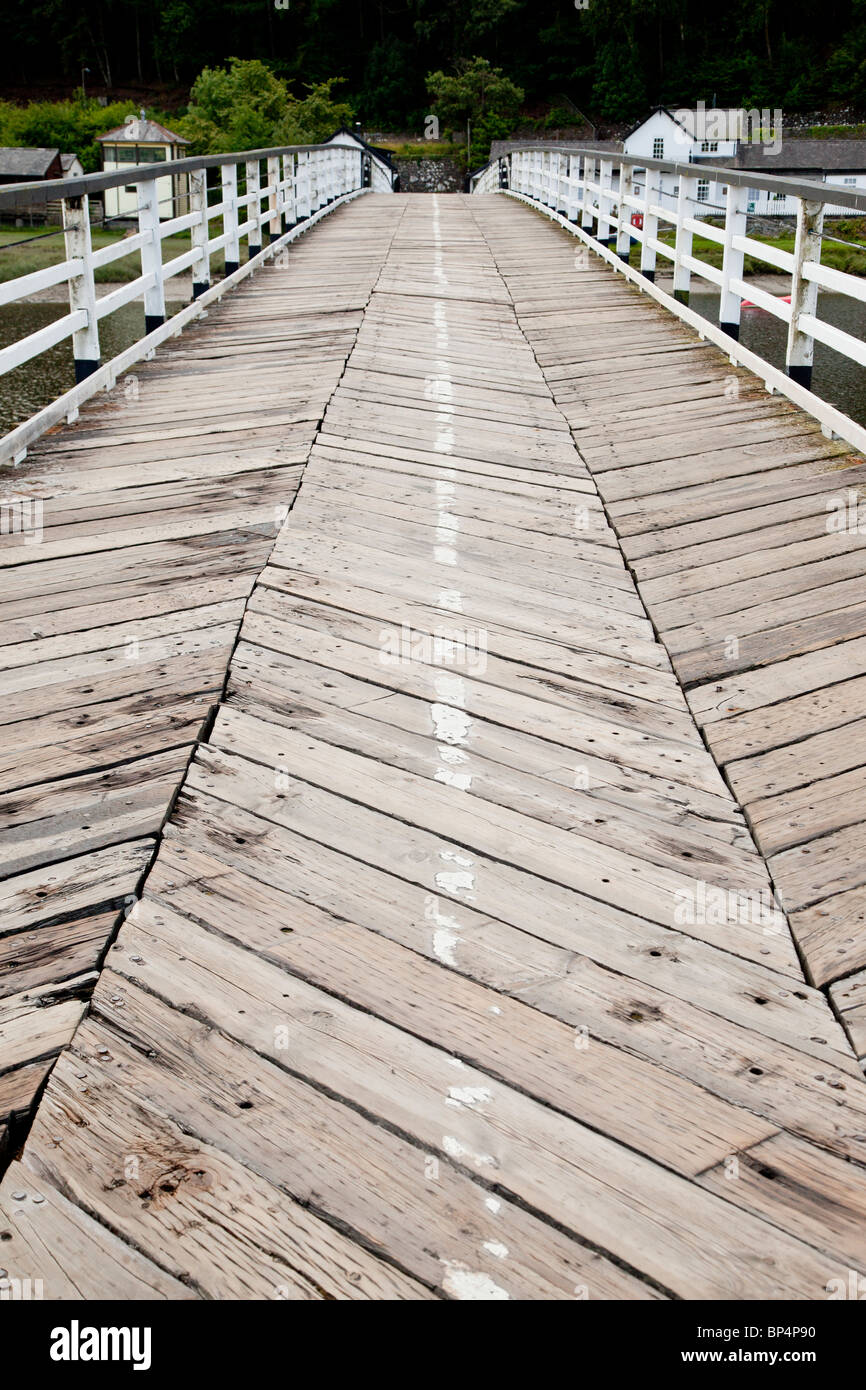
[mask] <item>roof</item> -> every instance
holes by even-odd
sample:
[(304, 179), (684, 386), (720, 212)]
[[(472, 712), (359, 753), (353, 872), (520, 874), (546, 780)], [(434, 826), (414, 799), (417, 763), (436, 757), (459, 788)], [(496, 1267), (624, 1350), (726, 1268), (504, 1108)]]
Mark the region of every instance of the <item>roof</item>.
[(158, 122), (141, 117), (133, 117), (125, 122), (123, 126), (116, 128), (97, 137), (98, 142), (105, 141), (139, 143), (169, 143), (185, 145), (190, 143), (185, 138), (169, 130)]
[[(691, 127), (677, 118), (668, 107), (657, 106), (648, 114), (635, 123), (623, 136), (623, 141), (629, 139), (631, 135), (642, 128), (654, 116), (661, 113), (667, 115), (672, 122), (678, 125), (694, 138), (694, 121), (691, 122)], [(688, 113), (693, 118), (696, 114), (696, 110)]]
[(56, 148), (33, 148), (1, 147), (0, 152), (0, 175), (5, 176), (12, 175), (22, 180), (44, 177), (60, 151)]
[(79, 157), (76, 153), (70, 152), (60, 152), (61, 165), (64, 172), (68, 172), (74, 163), (80, 163)]
[(806, 170), (829, 171), (866, 171), (866, 139), (792, 139), (783, 137), (780, 149), (774, 154), (772, 148), (758, 144), (740, 143), (735, 158), (724, 161), (729, 167), (771, 174)]

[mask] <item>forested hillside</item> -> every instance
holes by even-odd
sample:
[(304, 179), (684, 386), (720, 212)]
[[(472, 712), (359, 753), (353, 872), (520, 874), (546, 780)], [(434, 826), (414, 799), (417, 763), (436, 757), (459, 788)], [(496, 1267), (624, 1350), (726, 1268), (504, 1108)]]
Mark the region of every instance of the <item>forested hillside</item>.
[(262, 59), (302, 97), (304, 84), (344, 78), (340, 93), (367, 125), (400, 129), (420, 123), (429, 107), (425, 78), (433, 70), (451, 71), (474, 55), (486, 58), (524, 91), (527, 102), (569, 100), (599, 119), (628, 120), (656, 102), (685, 104), (696, 101), (781, 107), (788, 113), (840, 103), (866, 109), (866, 0), (728, 0), (710, 7), (698, 0), (401, 0), (145, 0), (4, 0), (3, 78), (16, 94), (43, 91), (46, 81), (79, 84), (82, 64), (90, 69), (86, 81), (109, 97), (131, 83), (186, 89), (203, 66), (224, 63), (228, 56)]

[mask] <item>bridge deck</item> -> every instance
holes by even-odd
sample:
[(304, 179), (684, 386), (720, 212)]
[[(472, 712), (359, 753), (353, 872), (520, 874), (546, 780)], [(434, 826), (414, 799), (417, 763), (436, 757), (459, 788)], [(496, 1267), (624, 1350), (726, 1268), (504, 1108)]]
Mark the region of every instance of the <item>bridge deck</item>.
[[(807, 980), (788, 924), (739, 910), (769, 900), (768, 855), (814, 982), (852, 975), (833, 989), (855, 1036), (864, 938), (854, 922), (861, 872), (853, 848), (859, 686), (855, 546), (825, 544), (824, 501), (851, 460), (600, 265), (577, 268), (566, 236), (506, 198), (369, 197), (339, 212), (140, 373), (138, 399), (97, 407), (46, 442), (22, 475), (33, 494), (52, 493), (41, 547), (5, 546), (12, 588), (0, 618), (7, 649), (4, 714), (16, 747), (4, 763), (9, 850), (1, 946), (12, 990), (0, 1015), (0, 1086), (10, 1112), (24, 1111), (50, 1069), (31, 1132), (0, 1187), (9, 1274), (44, 1278), (47, 1297), (823, 1298), (829, 1280), (866, 1267), (866, 1091), (854, 1050), (826, 994)], [(138, 896), (109, 947), (120, 902)]]

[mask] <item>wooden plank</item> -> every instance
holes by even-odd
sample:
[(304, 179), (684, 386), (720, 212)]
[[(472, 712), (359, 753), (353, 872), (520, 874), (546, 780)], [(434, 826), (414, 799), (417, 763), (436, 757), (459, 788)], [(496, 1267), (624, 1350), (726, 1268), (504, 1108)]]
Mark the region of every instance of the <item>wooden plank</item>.
[(186, 1300), (193, 1297), (189, 1289), (123, 1241), (116, 1238), (73, 1201), (67, 1200), (57, 1189), (20, 1163), (13, 1163), (0, 1186), (0, 1209), (4, 1224), (3, 1260), (9, 1279), (30, 1280), (34, 1297), (39, 1282), (40, 1297), (55, 1300)]
[[(865, 468), (605, 270), (574, 274), (570, 243), (506, 199), (398, 199), (368, 196), (316, 229), (289, 257), (142, 368), (138, 400), (95, 403), (35, 455), (23, 485), (49, 504), (41, 547), (7, 546), (2, 721), (13, 731), (15, 756), (0, 761), (12, 877), (0, 953), (16, 972), (0, 1008), (0, 1093), (16, 1126), (45, 1086), (16, 1177), (58, 1196), (52, 1277), (60, 1291), (93, 1289), (77, 1262), (104, 1242), (108, 1272), (127, 1253), (195, 1296), (322, 1298), (826, 1297), (828, 1280), (862, 1264), (866, 1091), (850, 1040), (821, 990), (808, 983), (783, 916), (743, 915), (744, 903), (772, 904), (772, 880), (719, 769), (726, 764), (771, 862), (815, 981), (866, 968), (856, 924), (864, 891), (856, 853), (860, 676), (859, 556), (819, 534), (824, 490)], [(717, 645), (741, 614), (739, 666), (720, 667)], [(860, 1006), (856, 977), (836, 1005), (856, 1039)], [(626, 567), (607, 509), (628, 538), (642, 593)], [(103, 949), (120, 917), (119, 932), (81, 1022)], [(693, 689), (686, 702), (657, 628)], [(850, 725), (846, 753), (830, 741)], [(725, 415), (730, 378), (741, 395)]]

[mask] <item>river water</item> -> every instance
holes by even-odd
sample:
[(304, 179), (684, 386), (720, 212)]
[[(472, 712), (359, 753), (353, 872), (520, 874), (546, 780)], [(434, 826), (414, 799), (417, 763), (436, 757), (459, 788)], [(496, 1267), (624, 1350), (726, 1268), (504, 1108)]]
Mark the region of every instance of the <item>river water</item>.
[[(816, 341), (815, 349), (812, 390), (861, 425), (866, 425), (866, 369)], [(787, 333), (787, 324), (765, 310), (745, 307), (741, 311), (740, 342), (773, 365), (784, 370)], [(840, 295), (820, 295), (818, 315), (822, 320), (862, 340), (866, 337), (866, 304)], [(689, 307), (714, 323), (718, 323), (719, 292), (691, 292)]]
[[(0, 436), (27, 419), (75, 384), (70, 340), (68, 339), (0, 378)], [(70, 311), (65, 303), (34, 302), (13, 304), (0, 308), (0, 348), (44, 327)], [(145, 333), (143, 304), (134, 302), (124, 306), (101, 321), (99, 326), (102, 361), (107, 361), (127, 348)], [(166, 304), (166, 312), (170, 317), (184, 305), (182, 301)]]

